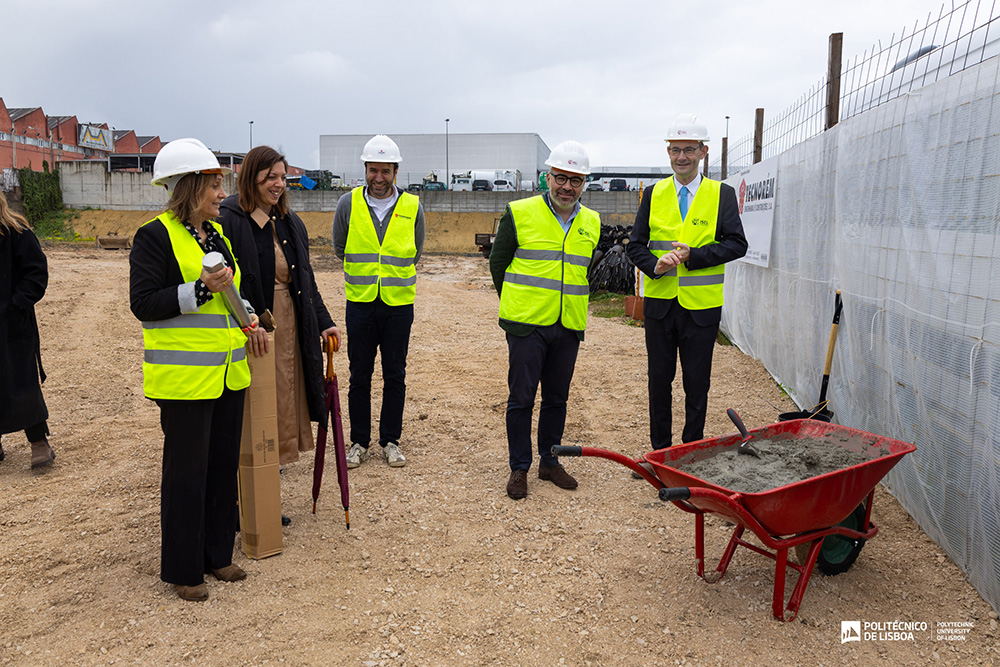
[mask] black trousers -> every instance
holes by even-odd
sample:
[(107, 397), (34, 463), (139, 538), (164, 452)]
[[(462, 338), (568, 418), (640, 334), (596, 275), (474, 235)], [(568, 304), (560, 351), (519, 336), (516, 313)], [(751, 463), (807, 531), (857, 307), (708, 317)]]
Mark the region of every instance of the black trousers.
[(225, 388), (220, 398), (211, 400), (157, 400), (161, 413), (161, 425), (164, 435), (163, 470), (161, 489), (161, 579), (168, 583), (191, 586), (203, 583), (203, 574), (210, 569), (219, 569), (231, 564), (237, 520), (237, 480), (245, 390), (232, 391)]
[[(23, 430), (29, 443), (41, 441), (44, 438), (50, 434), (46, 420), (28, 427)], [(2, 434), (0, 434), (0, 438), (2, 438)]]
[(368, 447), (371, 440), (371, 389), (376, 353), (380, 351), (383, 383), (382, 400), (379, 423), (379, 444), (384, 446), (391, 442), (398, 442), (401, 435), (405, 396), (405, 372), (410, 333), (414, 317), (414, 305), (389, 306), (378, 298), (368, 303), (347, 301), (345, 319), (348, 337), (348, 354), (350, 370), (349, 395), (350, 441)]
[(509, 370), (508, 377), (509, 395), (506, 411), (506, 427), (511, 470), (529, 470), (532, 461), (531, 426), (534, 402), (539, 383), (541, 383), (541, 404), (538, 423), (538, 450), (541, 464), (552, 466), (559, 462), (550, 452), (550, 448), (561, 443), (565, 425), (568, 395), (580, 343), (576, 333), (558, 324), (546, 327), (540, 327), (524, 337), (507, 334), (509, 357)]
[(719, 323), (701, 327), (693, 320), (690, 312), (675, 303), (663, 318), (650, 318), (647, 314), (644, 326), (648, 365), (648, 383), (651, 445), (653, 449), (667, 448), (672, 445), (672, 397), (671, 384), (675, 378), (677, 357), (679, 352), (682, 371), (682, 382), (685, 395), (685, 421), (681, 441), (685, 443), (703, 439), (714, 346), (717, 338)]

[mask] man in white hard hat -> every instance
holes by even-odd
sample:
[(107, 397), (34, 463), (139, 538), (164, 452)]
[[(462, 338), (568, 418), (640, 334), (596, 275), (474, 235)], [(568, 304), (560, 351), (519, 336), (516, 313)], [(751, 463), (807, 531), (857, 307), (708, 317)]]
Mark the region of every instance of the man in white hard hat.
[(395, 180), (401, 157), (398, 147), (392, 139), (384, 135), (376, 135), (366, 143), (360, 158), (365, 165), (366, 184), (340, 197), (335, 214), (332, 237), (336, 254), (344, 261), (346, 304), (345, 321), (348, 336), (350, 446), (347, 456), (347, 466), (354, 469), (366, 458), (371, 441), (371, 384), (376, 354), (381, 353), (383, 387), (378, 440), (389, 466), (400, 467), (407, 463), (399, 445), (405, 399), (405, 371), (411, 326), (413, 322), (417, 263), (421, 255), (425, 232), (424, 214), (417, 197), (396, 187)]
[(539, 478), (565, 489), (576, 489), (577, 482), (550, 452), (551, 447), (561, 443), (566, 417), (568, 395), (580, 343), (584, 337), (589, 297), (587, 271), (600, 236), (600, 215), (578, 203), (590, 171), (589, 157), (581, 144), (570, 140), (554, 148), (545, 164), (551, 168), (547, 175), (548, 191), (541, 195), (511, 202), (500, 221), (490, 257), (490, 270), (500, 299), (499, 324), (505, 330), (509, 353), (508, 390), (506, 417), (510, 472), (506, 492), (514, 501), (527, 496), (527, 474), (532, 461), (531, 426), (536, 389), (541, 382), (541, 404), (538, 423)]
[(725, 263), (742, 257), (748, 251), (734, 188), (699, 175), (698, 167), (707, 154), (708, 131), (694, 114), (681, 114), (672, 122), (666, 141), (673, 176), (645, 189), (626, 249), (630, 260), (645, 274), (643, 311), (648, 364), (648, 383), (651, 445), (654, 450), (669, 447), (672, 443), (671, 387), (679, 353), (685, 397), (685, 421), (681, 437), (683, 443), (703, 439), (713, 351), (721, 318)]

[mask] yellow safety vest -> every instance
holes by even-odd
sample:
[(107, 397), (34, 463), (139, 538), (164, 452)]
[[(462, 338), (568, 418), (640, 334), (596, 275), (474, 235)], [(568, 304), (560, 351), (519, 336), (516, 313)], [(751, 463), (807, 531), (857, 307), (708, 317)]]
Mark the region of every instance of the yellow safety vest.
[(345, 289), (347, 300), (357, 302), (372, 302), (378, 295), (385, 304), (395, 306), (413, 304), (415, 299), (416, 271), (415, 267), (416, 249), (414, 225), (418, 211), (419, 199), (414, 195), (404, 192), (400, 194), (386, 227), (382, 243), (379, 242), (363, 191), (363, 187), (356, 187), (352, 194), (351, 213), (344, 257)]
[[(651, 197), (649, 223), (650, 231), (648, 248), (658, 258), (673, 250), (672, 241), (681, 242), (693, 248), (706, 246), (717, 242), (715, 238), (720, 200), (721, 182), (703, 178), (689, 209), (686, 219), (682, 220), (673, 177), (656, 183)], [(689, 310), (700, 310), (723, 306), (724, 264), (697, 270), (690, 270), (681, 264), (656, 280), (644, 275), (644, 293), (646, 297), (666, 299), (677, 298), (681, 306)]]
[(509, 203), (518, 245), (514, 257), (506, 271), (500, 301), (499, 318), (508, 322), (547, 327), (559, 321), (565, 328), (576, 331), (586, 330), (589, 293), (587, 273), (593, 252), (600, 238), (600, 218), (598, 213), (582, 206), (566, 233), (542, 195), (529, 198)]
[[(197, 313), (181, 315), (165, 320), (143, 322), (144, 358), (143, 367), (145, 396), (152, 399), (196, 400), (217, 398), (222, 395), (224, 385), (231, 390), (240, 390), (250, 385), (250, 373), (246, 358), (246, 338), (235, 318), (229, 313), (221, 294), (213, 294), (212, 298), (200, 307)], [(173, 253), (185, 282), (193, 282), (200, 277), (205, 254), (197, 242), (172, 211), (168, 210), (147, 224), (159, 220), (167, 230)], [(239, 288), (241, 277), (238, 267), (234, 265), (234, 284)], [(222, 236), (221, 226), (213, 222), (216, 231)]]

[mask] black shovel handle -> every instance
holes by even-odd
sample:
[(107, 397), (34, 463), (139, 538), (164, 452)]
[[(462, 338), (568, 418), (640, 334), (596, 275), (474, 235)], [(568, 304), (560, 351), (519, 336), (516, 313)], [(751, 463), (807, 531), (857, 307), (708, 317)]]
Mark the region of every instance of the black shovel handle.
[(741, 418), (733, 408), (727, 408), (727, 415), (738, 429), (745, 442), (750, 436)]
[(564, 456), (578, 457), (582, 456), (582, 446), (555, 445), (550, 448), (551, 455), (555, 457)]

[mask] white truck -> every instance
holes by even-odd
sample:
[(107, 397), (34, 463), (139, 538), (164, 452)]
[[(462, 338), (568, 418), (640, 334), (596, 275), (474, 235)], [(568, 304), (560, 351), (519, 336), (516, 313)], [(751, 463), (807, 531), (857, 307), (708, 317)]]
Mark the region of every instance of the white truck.
[(488, 190), (493, 191), (516, 191), (520, 189), (521, 179), (520, 171), (515, 169), (511, 170), (493, 169), (487, 170), (477, 169), (464, 172), (453, 174), (452, 179), (452, 191)]

